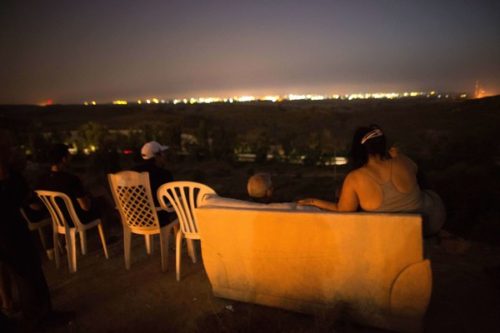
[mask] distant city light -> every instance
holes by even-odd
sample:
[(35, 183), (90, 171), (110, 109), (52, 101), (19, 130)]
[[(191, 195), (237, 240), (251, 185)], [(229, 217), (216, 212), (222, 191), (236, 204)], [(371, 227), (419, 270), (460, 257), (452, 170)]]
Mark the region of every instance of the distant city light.
[(48, 99), (38, 104), (41, 106), (49, 106), (53, 104), (53, 100), (52, 99)]
[[(170, 103), (175, 104), (198, 104), (221, 103), (269, 102), (276, 103), (286, 101), (295, 101), (306, 100), (315, 101), (330, 100), (334, 99), (339, 100), (378, 99), (416, 98), (418, 97), (433, 98), (469, 98), (469, 95), (465, 93), (458, 93), (454, 94), (446, 93), (438, 93), (434, 90), (427, 92), (418, 91), (402, 92), (384, 92), (362, 93), (321, 95), (322, 94), (299, 94), (271, 95), (257, 96), (247, 95), (228, 97), (187, 97), (168, 100), (156, 98), (149, 98), (144, 100), (140, 99), (136, 101), (139, 105), (144, 103), (151, 104)], [(113, 100), (112, 105), (126, 105), (131, 102), (124, 100)], [(484, 90), (477, 88), (475, 94), (476, 98), (486, 96)], [(82, 104), (86, 106), (93, 105), (97, 105), (96, 101), (86, 101)], [(48, 105), (53, 101), (50, 100), (45, 104), (40, 105)]]
[(255, 97), (251, 96), (241, 96), (237, 97), (234, 97), (234, 101), (235, 100), (239, 102), (248, 102), (255, 101), (256, 99)]
[(260, 100), (265, 101), (269, 101), (274, 102), (281, 101), (281, 100), (280, 96), (265, 96)]

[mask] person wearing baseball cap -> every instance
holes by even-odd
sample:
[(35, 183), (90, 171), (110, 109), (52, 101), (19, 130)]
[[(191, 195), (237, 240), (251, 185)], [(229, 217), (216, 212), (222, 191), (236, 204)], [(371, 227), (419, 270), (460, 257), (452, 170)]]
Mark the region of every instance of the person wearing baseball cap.
[(156, 206), (160, 206), (156, 194), (157, 189), (163, 184), (173, 181), (173, 177), (170, 171), (166, 167), (167, 161), (165, 152), (170, 148), (155, 141), (151, 141), (144, 144), (141, 149), (141, 154), (143, 161), (143, 163), (136, 167), (133, 171), (144, 172), (148, 172), (149, 174), (150, 184), (154, 200)]
[(151, 141), (144, 144), (141, 149), (141, 155), (144, 160), (149, 160), (161, 155), (164, 151), (168, 150), (169, 147), (161, 144), (155, 141)]

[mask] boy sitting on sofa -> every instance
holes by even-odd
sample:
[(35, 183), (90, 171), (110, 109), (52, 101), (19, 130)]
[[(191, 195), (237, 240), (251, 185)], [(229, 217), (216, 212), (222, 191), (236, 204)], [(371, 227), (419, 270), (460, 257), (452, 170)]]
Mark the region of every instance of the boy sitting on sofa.
[(263, 203), (267, 204), (271, 202), (272, 197), (273, 193), (273, 186), (270, 173), (257, 173), (252, 176), (248, 179), (247, 186), (247, 191), (251, 201), (259, 203)]
[(216, 194), (210, 194), (205, 196), (199, 206), (216, 207), (241, 208), (248, 209), (246, 208), (261, 209), (284, 210), (320, 211), (317, 207), (300, 206), (293, 202), (272, 203), (273, 187), (271, 176), (269, 173), (257, 173), (250, 177), (247, 183), (247, 190), (249, 197), (249, 201), (240, 200), (229, 198), (221, 197)]

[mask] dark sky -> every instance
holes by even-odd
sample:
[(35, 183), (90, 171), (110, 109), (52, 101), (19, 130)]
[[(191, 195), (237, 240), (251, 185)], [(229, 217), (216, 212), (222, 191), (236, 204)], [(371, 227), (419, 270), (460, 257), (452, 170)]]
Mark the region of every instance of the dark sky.
[(79, 102), (86, 100), (105, 101), (154, 97), (165, 98), (235, 94), (342, 93), (420, 90), (472, 91), (477, 79), (489, 93), (500, 93), (500, 1), (417, 1), (395, 0), (337, 1), (333, 0), (285, 1), (276, 0), (178, 1), (116, 0), (20, 1), (0, 0), (0, 83), (0, 103), (36, 103), (49, 99), (62, 103)]

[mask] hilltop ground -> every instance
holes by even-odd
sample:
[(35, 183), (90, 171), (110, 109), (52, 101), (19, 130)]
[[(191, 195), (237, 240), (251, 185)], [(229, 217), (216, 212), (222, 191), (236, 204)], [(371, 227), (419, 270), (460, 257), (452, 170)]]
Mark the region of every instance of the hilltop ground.
[[(56, 328), (53, 332), (333, 332), (379, 332), (380, 330), (358, 326), (345, 318), (319, 318), (256, 305), (246, 304), (217, 298), (212, 295), (210, 286), (201, 262), (193, 264), (184, 253), (182, 281), (175, 281), (174, 252), (170, 250), (169, 271), (163, 274), (160, 269), (159, 247), (149, 259), (145, 253), (143, 240), (138, 237), (134, 239), (132, 251), (133, 259), (131, 270), (127, 272), (124, 267), (122, 241), (110, 245), (110, 260), (105, 259), (97, 241), (97, 234), (89, 237), (95, 241), (89, 244), (90, 253), (86, 256), (78, 258), (78, 273), (69, 274), (65, 265), (56, 271), (53, 262), (44, 262), (44, 268), (50, 285), (54, 306), (57, 310), (71, 310), (76, 312), (76, 319), (69, 325)], [(484, 267), (500, 263), (499, 248), (475, 242), (465, 255), (448, 254), (441, 247), (433, 246), (431, 252), (433, 275), (433, 292), (425, 323), (425, 332), (496, 332), (500, 326), (500, 284), (484, 273)]]

